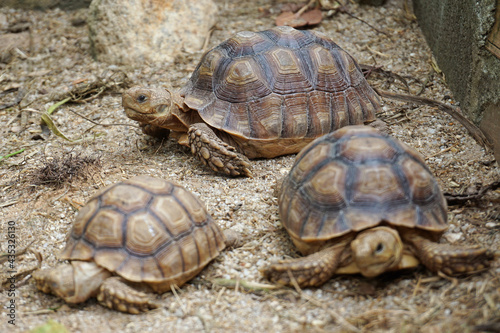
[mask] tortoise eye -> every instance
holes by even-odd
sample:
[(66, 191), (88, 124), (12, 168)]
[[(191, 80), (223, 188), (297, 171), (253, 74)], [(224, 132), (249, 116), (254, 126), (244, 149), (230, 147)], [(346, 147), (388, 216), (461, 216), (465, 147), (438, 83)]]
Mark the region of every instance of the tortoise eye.
[(147, 96), (142, 94), (137, 97), (137, 101), (140, 103), (144, 103), (147, 99)]
[(380, 254), (384, 249), (384, 245), (382, 243), (378, 243), (376, 248), (375, 251), (376, 254)]

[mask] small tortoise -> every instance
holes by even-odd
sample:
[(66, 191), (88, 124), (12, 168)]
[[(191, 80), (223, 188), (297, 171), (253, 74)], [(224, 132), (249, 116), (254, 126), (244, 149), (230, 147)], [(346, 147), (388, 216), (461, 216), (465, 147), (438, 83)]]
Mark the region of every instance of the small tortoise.
[(128, 117), (139, 122), (146, 134), (161, 137), (169, 134), (181, 144), (191, 147), (192, 153), (214, 170), (232, 176), (251, 176), (251, 168), (248, 158), (268, 158), (295, 153), (316, 138), (346, 125), (369, 123), (375, 121), (375, 114), (380, 108), (380, 99), (367, 82), (355, 60), (325, 35), (312, 31), (301, 31), (285, 26), (261, 32), (241, 32), (205, 54), (186, 85), (177, 93), (158, 88), (133, 87), (123, 94), (123, 106)]
[(38, 271), (34, 275), (38, 289), (47, 293), (52, 293), (62, 298), (69, 303), (79, 303), (96, 296), (101, 303), (110, 308), (124, 312), (137, 313), (158, 307), (145, 291), (160, 293), (170, 290), (172, 285), (181, 286), (196, 275), (225, 248), (225, 237), (206, 210), (202, 202), (186, 189), (169, 181), (145, 176), (139, 176), (107, 187), (94, 196), (80, 211), (60, 257), (69, 260), (70, 264), (61, 264), (55, 268)]
[(318, 286), (326, 282), (333, 274), (349, 274), (360, 273), (367, 277), (374, 277), (387, 271), (414, 267), (421, 263), (432, 271), (453, 275), (478, 272), (487, 268), (494, 256), (493, 251), (436, 243), (447, 228), (447, 203), (436, 181), (420, 156), (415, 150), (369, 126), (348, 126), (313, 141), (298, 154), (294, 165), (283, 181), (279, 193), (279, 211), (282, 223), (297, 248), (306, 257), (281, 261), (266, 268), (263, 273), (271, 281), (283, 284), (293, 284), (292, 274), (300, 286)]

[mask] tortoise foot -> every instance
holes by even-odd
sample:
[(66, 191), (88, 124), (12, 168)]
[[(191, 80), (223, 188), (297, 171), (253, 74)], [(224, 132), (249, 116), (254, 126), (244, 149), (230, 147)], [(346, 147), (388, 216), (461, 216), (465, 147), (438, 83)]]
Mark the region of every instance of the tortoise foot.
[(471, 274), (483, 271), (490, 267), (491, 262), (495, 259), (495, 255), (492, 251), (478, 247), (467, 247), (455, 246), (447, 244), (439, 244), (417, 236), (410, 239), (413, 246), (415, 254), (428, 269), (434, 272), (440, 272), (452, 276), (467, 274)]
[(280, 261), (269, 266), (262, 271), (263, 275), (272, 282), (284, 285), (292, 286), (296, 283), (301, 287), (320, 286), (329, 280), (336, 270), (339, 265), (339, 260), (344, 248), (335, 247), (331, 247), (310, 255), (306, 257)]
[(159, 307), (159, 305), (151, 301), (150, 297), (147, 294), (134, 289), (123, 282), (121, 278), (117, 277), (112, 277), (105, 280), (102, 285), (97, 296), (98, 301), (109, 308), (123, 312), (134, 314), (148, 311)]
[(190, 147), (193, 154), (206, 165), (208, 165), (212, 170), (232, 176), (243, 176), (252, 177), (250, 162), (247, 157), (242, 154), (237, 152), (235, 148), (224, 142), (216, 136), (212, 129), (203, 123), (198, 123), (191, 126), (188, 133)]

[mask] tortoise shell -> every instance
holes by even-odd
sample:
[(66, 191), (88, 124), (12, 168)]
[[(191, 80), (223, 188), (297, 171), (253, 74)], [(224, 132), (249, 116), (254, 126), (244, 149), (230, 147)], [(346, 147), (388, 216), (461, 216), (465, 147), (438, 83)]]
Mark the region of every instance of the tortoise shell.
[(181, 285), (195, 275), (225, 247), (223, 234), (206, 210), (202, 202), (190, 192), (175, 183), (147, 176), (138, 176), (105, 188), (88, 201), (78, 214), (71, 232), (68, 237), (66, 246), (61, 255), (61, 259), (91, 261), (124, 278), (129, 281), (168, 285), (168, 281)]
[[(254, 141), (269, 141), (274, 142), (289, 139), (316, 138), (346, 125), (361, 124), (375, 120), (375, 114), (380, 108), (379, 97), (369, 85), (355, 60), (335, 43), (321, 33), (312, 31), (301, 31), (285, 26), (259, 32), (241, 32), (210, 51), (204, 56), (192, 75), (189, 82), (181, 89), (180, 94), (189, 108), (197, 110), (202, 119), (212, 127), (234, 136)], [(276, 156), (276, 148), (271, 156), (267, 156), (266, 151), (251, 155), (262, 157)], [(250, 150), (259, 148), (257, 143)]]
[(319, 138), (312, 142), (299, 153), (290, 172), (284, 179), (279, 196), (279, 211), (283, 225), (296, 243), (323, 242), (352, 232), (356, 232), (385, 223), (397, 227), (414, 228), (427, 231), (438, 236), (447, 228), (447, 203), (435, 179), (419, 154), (413, 149), (401, 142), (384, 134), (369, 126), (348, 126)]

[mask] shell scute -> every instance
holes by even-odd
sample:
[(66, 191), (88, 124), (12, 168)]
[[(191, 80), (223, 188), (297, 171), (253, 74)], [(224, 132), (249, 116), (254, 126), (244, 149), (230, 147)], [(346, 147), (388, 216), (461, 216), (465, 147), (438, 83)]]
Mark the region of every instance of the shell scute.
[(140, 176), (109, 186), (94, 196), (78, 215), (74, 226), (68, 237), (67, 244), (61, 255), (61, 259), (94, 261), (98, 265), (130, 281), (153, 283), (152, 288), (165, 288), (157, 286), (170, 281), (179, 285), (183, 283), (201, 269), (225, 247), (223, 234), (207, 212), (203, 203), (192, 194), (177, 184), (160, 179), (144, 176)]
[(279, 197), (279, 210), (282, 223), (296, 244), (302, 244), (301, 249), (307, 249), (306, 243), (330, 240), (352, 232), (356, 232), (385, 223), (398, 227), (421, 229), (439, 235), (447, 228), (446, 201), (435, 179), (416, 152), (402, 143), (367, 126), (348, 126), (316, 139), (302, 150), (290, 172), (283, 182)]
[[(240, 32), (210, 51), (204, 56), (188, 82), (181, 92), (186, 105), (197, 112), (206, 123), (215, 129), (223, 131), (243, 141), (264, 141), (275, 153), (265, 153), (266, 157), (278, 156), (283, 150), (279, 149), (280, 145), (290, 139), (315, 138), (346, 125), (359, 124), (375, 120), (375, 113), (380, 107), (379, 97), (368, 84), (355, 60), (332, 41), (320, 33), (307, 31), (301, 31), (290, 28), (277, 27), (270, 30), (258, 32)], [(249, 146), (258, 151), (258, 143), (252, 142)], [(255, 156), (264, 155), (260, 151)]]

